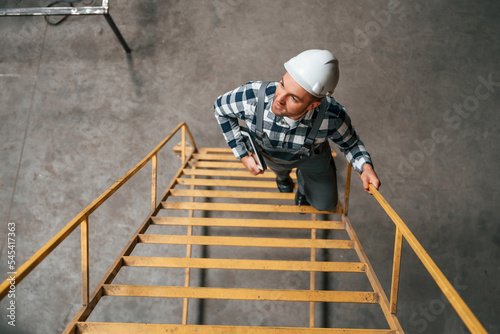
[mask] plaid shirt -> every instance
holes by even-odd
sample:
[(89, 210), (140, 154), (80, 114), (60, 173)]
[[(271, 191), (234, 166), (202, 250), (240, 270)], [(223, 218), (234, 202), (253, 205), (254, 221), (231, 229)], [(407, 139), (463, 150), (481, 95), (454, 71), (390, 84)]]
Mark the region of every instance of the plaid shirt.
[[(243, 120), (251, 132), (255, 136), (257, 97), (262, 82), (250, 82), (218, 97), (214, 105), (215, 115), (226, 141), (236, 157), (240, 159), (249, 154), (244, 144), (240, 131), (238, 119)], [(361, 174), (364, 163), (372, 164), (371, 158), (364, 145), (357, 135), (343, 106), (339, 104), (331, 97), (327, 97), (329, 105), (326, 113), (314, 142), (315, 147), (329, 139), (334, 142), (345, 155), (350, 164)], [(267, 86), (264, 108), (264, 118), (263, 131), (275, 148), (300, 149), (303, 145), (307, 135), (311, 129), (315, 118), (319, 111), (319, 107), (307, 112), (300, 120), (296, 127), (291, 128), (284, 118), (277, 116), (270, 110), (278, 82), (272, 82)], [(293, 154), (287, 153), (288, 155), (284, 160), (294, 160)]]

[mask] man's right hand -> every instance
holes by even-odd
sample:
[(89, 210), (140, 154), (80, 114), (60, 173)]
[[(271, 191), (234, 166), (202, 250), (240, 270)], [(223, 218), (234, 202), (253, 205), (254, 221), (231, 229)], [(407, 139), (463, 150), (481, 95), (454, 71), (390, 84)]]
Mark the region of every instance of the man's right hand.
[(252, 156), (248, 155), (244, 157), (240, 159), (240, 160), (248, 171), (254, 176), (265, 173), (264, 172), (264, 170), (261, 170), (256, 163), (254, 158)]

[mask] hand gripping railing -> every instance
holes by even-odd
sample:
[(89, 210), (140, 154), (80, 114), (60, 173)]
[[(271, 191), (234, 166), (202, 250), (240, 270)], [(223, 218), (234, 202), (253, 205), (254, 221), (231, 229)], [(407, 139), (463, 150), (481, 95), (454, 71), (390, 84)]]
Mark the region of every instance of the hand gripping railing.
[(485, 329), (438, 267), (403, 221), (374, 186), (370, 183), (369, 188), (372, 194), (392, 220), (396, 226), (396, 231), (393, 266), (390, 301), (390, 312), (396, 315), (400, 272), (401, 257), (403, 237), (404, 237), (432, 277), (469, 330), (474, 334), (479, 333), (487, 333)]
[[(90, 214), (94, 212), (99, 207), (150, 161), (152, 162), (151, 195), (151, 210), (154, 211), (157, 205), (157, 157), (158, 153), (180, 129), (182, 131), (181, 152), (181, 157), (182, 167), (188, 160), (188, 153), (192, 154), (196, 147), (192, 135), (184, 121), (178, 125), (167, 137), (140, 162), (73, 219), (50, 240), (42, 247), (13, 274), (0, 285), (0, 300), (4, 298), (9, 292), (12, 285), (17, 285), (64, 240), (79, 226), (81, 226), (82, 281), (82, 306), (87, 306), (89, 299), (89, 231), (88, 227)], [(186, 134), (188, 134), (192, 145), (190, 153), (187, 149)]]

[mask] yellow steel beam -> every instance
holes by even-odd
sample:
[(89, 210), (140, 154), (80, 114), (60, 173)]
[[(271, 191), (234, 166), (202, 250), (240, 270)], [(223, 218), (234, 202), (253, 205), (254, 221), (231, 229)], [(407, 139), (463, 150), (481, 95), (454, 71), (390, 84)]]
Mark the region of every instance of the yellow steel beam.
[(179, 210), (197, 210), (202, 211), (247, 212), (262, 212), (285, 213), (322, 213), (326, 214), (333, 213), (338, 213), (340, 212), (324, 211), (319, 211), (310, 206), (284, 205), (256, 204), (232, 203), (210, 203), (196, 202), (192, 203), (184, 202), (173, 202), (163, 201), (162, 205), (164, 209)]
[(266, 260), (252, 260), (230, 259), (196, 258), (141, 257), (131, 256), (127, 256), (123, 258), (123, 265), (134, 267), (157, 267), (180, 268), (226, 269), (245, 270), (264, 270), (287, 271), (302, 271), (325, 272), (362, 273), (366, 271), (366, 264), (359, 262), (326, 262), (294, 261)]
[(341, 217), (346, 224), (346, 231), (348, 232), (349, 236), (354, 243), (354, 248), (360, 260), (361, 261), (367, 264), (367, 277), (374, 291), (378, 293), (380, 297), (379, 303), (381, 307), (383, 313), (391, 329), (395, 330), (399, 333), (404, 333), (402, 328), (396, 315), (392, 314), (390, 310), (389, 302), (380, 282), (358, 238), (356, 233), (353, 228), (348, 217), (346, 216)]
[(227, 147), (223, 148), (219, 147), (203, 147), (198, 149), (199, 153), (207, 154), (212, 153), (223, 153), (232, 154), (232, 150), (231, 149)]
[(233, 161), (235, 160), (235, 156), (231, 153), (232, 154), (221, 154), (201, 153), (195, 153), (194, 155), (193, 153), (193, 158), (197, 160), (204, 160), (223, 161)]
[(155, 209), (157, 205), (157, 163), (158, 159), (157, 158), (157, 154), (154, 154), (151, 161), (152, 163), (152, 170), (151, 191), (151, 210), (155, 210)]
[[(315, 303), (310, 301), (309, 306), (309, 327), (314, 329), (315, 325)], [(315, 275), (315, 271), (310, 271), (310, 290), (312, 291), (316, 290), (315, 287), (315, 281), (316, 283)], [(315, 248), (311, 248), (310, 253), (311, 251), (310, 258), (311, 263), (315, 263), (316, 261), (316, 250)], [(311, 240), (316, 240), (316, 229), (311, 229)], [(317, 214), (312, 214), (312, 219), (314, 222), (317, 218)]]
[(86, 216), (80, 226), (81, 230), (81, 264), (82, 286), (82, 306), (85, 307), (89, 304), (89, 294), (90, 292), (89, 281), (90, 283), (89, 274), (89, 218), (90, 217)]
[[(185, 169), (183, 175), (206, 176), (211, 176), (241, 178), (248, 178), (267, 179), (271, 179), (275, 180), (276, 176), (274, 173), (268, 172), (254, 176), (247, 171), (246, 170), (242, 171), (236, 170), (224, 170), (220, 169), (216, 170), (212, 169), (197, 169), (195, 170)], [(291, 177), (296, 180), (296, 174), (291, 172)]]
[(420, 243), (404, 222), (375, 187), (370, 184), (370, 190), (375, 198), (386, 212), (387, 213), (413, 250), (441, 290), (446, 297), (447, 298), (471, 333), (487, 333), (485, 329), (455, 289), (436, 264), (428, 254)]
[(246, 170), (244, 166), (241, 162), (211, 161), (191, 161), (191, 166), (201, 168), (212, 168), (233, 169), (244, 169)]
[(193, 244), (202, 245), (225, 246), (242, 246), (265, 247), (279, 247), (302, 248), (314, 248), (337, 249), (353, 249), (354, 245), (353, 241), (347, 240), (316, 239), (316, 240), (304, 239), (266, 238), (242, 237), (193, 236), (177, 235), (166, 235), (140, 234), (138, 237), (140, 242), (145, 243), (170, 244)]
[(399, 289), (399, 285), (401, 262), (402, 250), (403, 236), (398, 228), (396, 228), (395, 243), (394, 247), (393, 266), (392, 279), (391, 286), (390, 303), (390, 307), (391, 313), (396, 314), (397, 310), (398, 295)]
[(253, 188), (269, 188), (277, 190), (276, 182), (272, 181), (257, 181), (239, 180), (241, 181), (233, 180), (207, 179), (195, 179), (179, 178), (177, 180), (177, 184), (182, 185), (210, 186), (230, 187)]
[(350, 189), (351, 178), (352, 168), (349, 162), (347, 163), (346, 174), (346, 182), (344, 196), (344, 201), (343, 212), (346, 217), (348, 214), (348, 205), (349, 201)]
[(92, 322), (81, 322), (77, 323), (78, 333), (85, 334), (135, 334), (139, 333), (158, 334), (172, 333), (181, 334), (213, 334), (217, 333), (232, 334), (244, 334), (248, 333), (257, 334), (269, 334), (270, 332), (281, 334), (298, 334), (302, 333), (325, 334), (396, 334), (396, 331), (384, 329), (350, 329), (346, 328), (332, 329), (321, 328), (287, 327), (260, 327), (254, 326), (250, 327), (238, 326), (197, 325), (162, 324), (140, 323), (114, 323)]
[[(183, 301), (182, 324), (186, 326), (188, 319), (189, 303), (189, 299), (185, 298)], [(185, 280), (184, 285), (185, 287), (190, 286), (190, 282), (191, 272), (190, 268), (185, 268)], [(192, 254), (192, 245), (186, 245), (186, 258), (191, 258)], [(187, 228), (187, 235), (192, 237), (193, 231), (193, 226), (189, 225)], [(189, 219), (194, 217), (194, 211), (190, 210), (188, 214)], [(193, 202), (195, 201), (195, 197), (190, 197), (190, 201)], [(189, 190), (195, 190), (195, 186), (191, 186)], [(196, 178), (193, 174), (192, 178)], [(196, 168), (195, 166), (190, 168)]]
[(172, 189), (170, 192), (170, 196), (183, 197), (190, 197), (217, 198), (235, 198), (268, 199), (273, 199), (294, 200), (295, 194), (291, 193), (287, 193), (263, 191), (260, 192), (256, 191), (228, 191), (206, 190), (177, 189)]
[(261, 219), (244, 219), (222, 218), (207, 218), (171, 217), (152, 217), (152, 224), (157, 225), (182, 226), (186, 226), (190, 225), (195, 226), (222, 227), (240, 227), (263, 228), (275, 228), (298, 229), (309, 229), (313, 228), (322, 229), (336, 229), (338, 230), (345, 229), (345, 223), (341, 221), (320, 221), (298, 220), (283, 220)]
[(325, 291), (262, 289), (258, 289), (199, 287), (159, 286), (124, 285), (116, 284), (106, 284), (102, 286), (104, 295), (111, 296), (138, 297), (184, 298), (195, 299), (213, 299), (236, 300), (288, 301), (299, 302), (321, 302), (344, 303), (378, 303), (378, 294), (373, 292), (355, 291)]

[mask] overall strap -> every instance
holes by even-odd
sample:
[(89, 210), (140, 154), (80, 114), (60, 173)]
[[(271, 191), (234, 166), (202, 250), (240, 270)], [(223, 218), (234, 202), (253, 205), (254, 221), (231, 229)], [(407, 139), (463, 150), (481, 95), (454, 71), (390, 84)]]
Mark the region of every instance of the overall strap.
[(305, 140), (304, 145), (310, 149), (312, 149), (314, 142), (320, 127), (325, 115), (328, 103), (327, 99), (323, 98), (321, 101), (319, 112), (315, 120), (312, 128), (309, 134)]
[(256, 114), (256, 138), (260, 141), (262, 141), (263, 137), (263, 126), (264, 110), (265, 92), (269, 82), (263, 82), (259, 90), (258, 94)]

